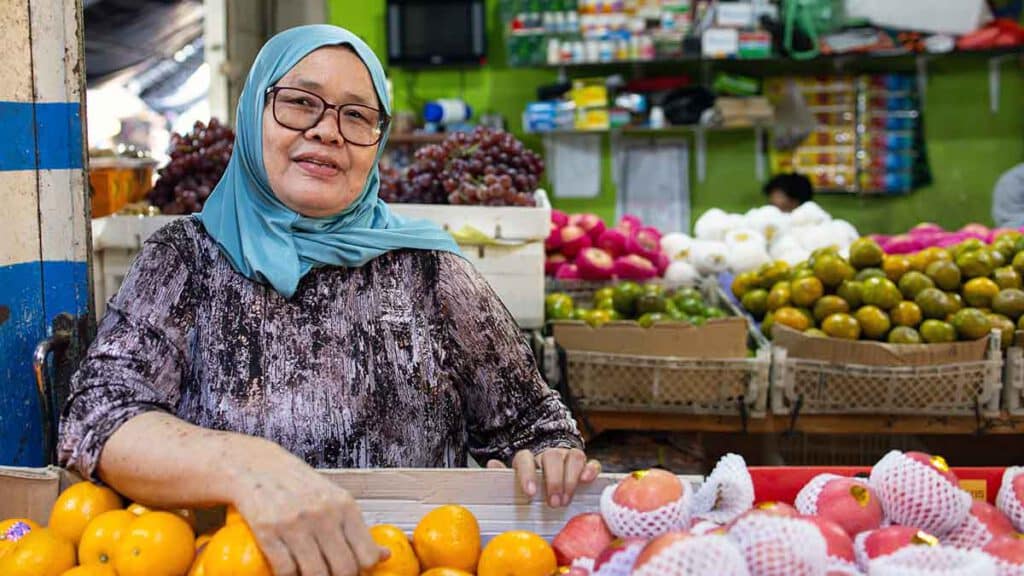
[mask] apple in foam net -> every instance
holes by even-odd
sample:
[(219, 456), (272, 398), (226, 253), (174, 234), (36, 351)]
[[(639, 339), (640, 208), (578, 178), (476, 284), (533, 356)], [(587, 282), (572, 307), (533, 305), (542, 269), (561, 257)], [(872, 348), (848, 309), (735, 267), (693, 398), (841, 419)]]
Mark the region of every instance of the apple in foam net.
[(628, 235), (625, 231), (615, 228), (611, 228), (603, 231), (596, 240), (596, 246), (605, 250), (615, 257), (625, 254), (628, 240)]
[(621, 256), (615, 259), (614, 264), (614, 272), (617, 277), (621, 279), (632, 280), (647, 280), (657, 277), (657, 268), (652, 262), (639, 255), (632, 254), (627, 256)]
[(569, 221), (569, 216), (565, 212), (555, 209), (551, 209), (551, 222), (556, 225), (560, 228), (568, 225)]
[(600, 217), (595, 214), (588, 213), (571, 216), (568, 224), (577, 226), (581, 228), (586, 232), (594, 243), (606, 229), (606, 225)]
[(667, 548), (678, 542), (686, 540), (695, 537), (688, 532), (680, 531), (666, 533), (657, 537), (650, 541), (643, 549), (637, 558), (634, 567), (634, 571), (639, 569)]
[(1016, 566), (1024, 566), (1024, 539), (1015, 535), (1004, 535), (996, 538), (983, 547), (984, 552), (997, 559)]
[[(621, 576), (617, 574), (612, 574), (609, 568), (613, 562), (620, 563), (619, 557), (623, 557), (622, 564), (628, 565), (631, 569), (636, 559), (647, 544), (648, 539), (640, 537), (628, 537), (623, 539), (616, 539), (605, 548), (595, 561), (593, 573), (596, 576)], [(630, 570), (628, 568), (624, 575), (628, 574)]]
[(584, 558), (596, 559), (615, 539), (599, 513), (585, 513), (573, 517), (553, 539), (552, 544), (559, 566), (569, 566), (575, 559)]
[(816, 515), (834, 522), (843, 528), (851, 538), (864, 531), (875, 529), (881, 526), (884, 516), (880, 500), (869, 485), (851, 478), (837, 478), (828, 482), (823, 486), (816, 503)]
[(612, 278), (615, 270), (614, 261), (610, 255), (602, 249), (590, 247), (582, 250), (576, 255), (575, 263), (579, 271), (580, 275), (583, 279), (596, 281), (601, 280), (606, 280)]
[(566, 258), (563, 254), (555, 253), (547, 256), (545, 262), (545, 274), (548, 276), (555, 276), (561, 266), (568, 263)]
[(561, 233), (562, 227), (551, 221), (549, 230), (549, 234), (545, 241), (545, 251), (552, 252), (559, 249), (562, 244), (562, 238)]
[(1012, 484), (1013, 493), (1019, 503), (1024, 503), (1024, 474), (1018, 474), (1013, 477)]
[(863, 543), (868, 560), (888, 555), (908, 546), (915, 545), (925, 545), (934, 546), (938, 544), (938, 540), (933, 536), (913, 527), (897, 526), (890, 526), (865, 533)]
[(933, 469), (955, 487), (959, 487), (959, 480), (955, 473), (951, 471), (946, 461), (942, 456), (932, 455), (920, 452), (905, 452), (906, 457), (912, 459)]
[(590, 247), (592, 244), (590, 238), (583, 229), (577, 226), (569, 225), (561, 229), (561, 250), (567, 257), (572, 258), (576, 256), (582, 249)]
[(631, 254), (637, 254), (649, 260), (654, 261), (661, 252), (660, 242), (661, 236), (660, 232), (651, 227), (645, 227), (633, 230), (627, 241), (626, 247), (626, 251)]
[(560, 280), (580, 280), (581, 278), (577, 266), (571, 263), (564, 263), (558, 268), (555, 277)]
[(999, 510), (994, 506), (984, 501), (978, 500), (972, 502), (968, 521), (972, 518), (983, 525), (991, 536), (994, 538), (1006, 535), (1011, 535), (1016, 532), (1009, 519)]
[(617, 505), (639, 512), (649, 512), (678, 501), (684, 495), (684, 488), (680, 479), (668, 471), (657, 469), (646, 470), (634, 472), (622, 480), (613, 492), (612, 499)]
[(827, 555), (831, 558), (836, 558), (851, 562), (855, 561), (854, 549), (852, 540), (844, 528), (832, 521), (818, 516), (803, 516), (803, 518), (815, 524), (826, 541), (827, 549)]

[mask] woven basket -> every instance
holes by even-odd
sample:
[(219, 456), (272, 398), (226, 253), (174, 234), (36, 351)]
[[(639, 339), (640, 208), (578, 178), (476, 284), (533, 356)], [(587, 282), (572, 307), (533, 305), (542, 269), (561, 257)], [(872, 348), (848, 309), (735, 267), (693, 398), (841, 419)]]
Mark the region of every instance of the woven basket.
[(770, 380), (770, 359), (768, 350), (763, 350), (754, 358), (722, 359), (694, 359), (620, 355), (568, 350), (566, 354), (568, 388), (579, 406), (585, 410), (611, 410), (689, 414), (737, 415), (743, 406), (751, 416), (764, 416), (767, 406), (767, 393)]
[(788, 357), (785, 349), (777, 346), (772, 351), (773, 370), (772, 411), (777, 414), (788, 414), (801, 398), (800, 412), (811, 414), (897, 414), (939, 416), (974, 416), (978, 410), (987, 415), (998, 415), (1002, 377), (1002, 356), (996, 340), (983, 361), (951, 364), (899, 367), (886, 367), (829, 363), (820, 361)]

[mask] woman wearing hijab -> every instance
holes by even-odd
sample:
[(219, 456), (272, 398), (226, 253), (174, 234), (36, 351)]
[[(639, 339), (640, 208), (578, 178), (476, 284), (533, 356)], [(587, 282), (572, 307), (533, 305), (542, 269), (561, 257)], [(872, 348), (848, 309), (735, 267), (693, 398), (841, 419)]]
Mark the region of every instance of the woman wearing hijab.
[(378, 197), (378, 161), (387, 136), (389, 114), (383, 69), (368, 45), (341, 28), (320, 25), (291, 29), (272, 38), (257, 56), (238, 104), (236, 146), (225, 174), (198, 217), (180, 219), (159, 231), (146, 243), (102, 321), (95, 340), (75, 378), (62, 418), (58, 453), (61, 463), (138, 501), (161, 508), (233, 504), (247, 520), (276, 575), (355, 574), (379, 561), (385, 553), (374, 544), (350, 495), (316, 473), (313, 468), (465, 467), (468, 454), (490, 466), (513, 465), (525, 492), (538, 493), (536, 467), (544, 469), (546, 501), (555, 507), (568, 504), (578, 483), (592, 481), (599, 471), (596, 462), (586, 462), (576, 427), (557, 395), (546, 386), (513, 319), (445, 232), (427, 223), (401, 220)]

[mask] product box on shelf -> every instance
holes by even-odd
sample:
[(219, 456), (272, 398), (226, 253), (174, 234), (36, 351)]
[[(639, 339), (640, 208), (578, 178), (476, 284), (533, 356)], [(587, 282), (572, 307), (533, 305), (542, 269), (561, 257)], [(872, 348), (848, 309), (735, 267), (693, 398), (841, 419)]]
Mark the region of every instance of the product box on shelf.
[(897, 414), (947, 416), (973, 416), (979, 411), (987, 415), (998, 415), (999, 409), (1003, 363), (998, 331), (987, 339), (941, 344), (901, 345), (808, 336), (783, 326), (774, 326), (773, 331), (773, 361), (772, 411), (777, 414), (790, 414), (799, 401), (799, 412), (811, 414)]
[(565, 351), (565, 373), (554, 376), (565, 379), (565, 388), (572, 396), (573, 402), (584, 410), (685, 413), (764, 416), (766, 408), (770, 368), (769, 352), (767, 348), (757, 350), (752, 358), (748, 350), (748, 325), (745, 318), (730, 317), (710, 320), (700, 327), (682, 323), (666, 323), (644, 328), (634, 322), (613, 322), (596, 328), (577, 321), (561, 321), (553, 323), (553, 341)]
[[(617, 482), (622, 475), (604, 474), (590, 485), (580, 485), (570, 506), (556, 509), (546, 506), (540, 497), (531, 500), (517, 488), (512, 470), (468, 469), (395, 469), (323, 470), (323, 474), (348, 491), (358, 503), (367, 525), (392, 524), (410, 534), (425, 513), (441, 505), (458, 504), (470, 509), (478, 520), (484, 541), (508, 530), (530, 530), (550, 541), (574, 515), (600, 510), (600, 495), (604, 488)], [(36, 469), (0, 467), (0, 518), (26, 517), (42, 524), (46, 523), (53, 505), (61, 491), (81, 479), (67, 471), (56, 467)], [(683, 480), (697, 488), (702, 480), (701, 476), (682, 476)], [(209, 521), (205, 514), (199, 514), (199, 522)], [(210, 513), (210, 517), (217, 518), (220, 514)]]

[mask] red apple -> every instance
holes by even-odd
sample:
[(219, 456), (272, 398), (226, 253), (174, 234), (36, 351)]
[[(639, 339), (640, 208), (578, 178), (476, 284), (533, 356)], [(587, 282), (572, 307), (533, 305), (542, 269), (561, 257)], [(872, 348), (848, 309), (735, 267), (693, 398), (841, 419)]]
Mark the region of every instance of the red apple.
[(1002, 536), (1015, 534), (1015, 530), (1007, 517), (994, 506), (980, 500), (973, 500), (969, 514), (962, 524), (943, 540), (943, 544), (961, 548), (979, 548), (985, 545), (995, 538)]
[(639, 255), (647, 259), (652, 261), (656, 260), (661, 251), (660, 244), (661, 233), (652, 227), (645, 227), (634, 230), (627, 240), (626, 249), (627, 253)]
[(556, 272), (556, 278), (560, 280), (580, 280), (581, 277), (575, 264), (565, 263), (560, 266)]
[(615, 276), (621, 279), (628, 280), (648, 280), (657, 276), (657, 268), (650, 261), (639, 255), (628, 255), (619, 257), (615, 259)]
[(665, 533), (664, 534), (650, 541), (643, 549), (637, 558), (634, 564), (634, 571), (640, 568), (665, 549), (677, 542), (683, 541), (694, 537), (689, 532), (681, 531)]
[(983, 551), (996, 558), (1015, 566), (1024, 566), (1024, 540), (1017, 536), (1013, 535), (1004, 535), (996, 538), (983, 547)]
[(642, 219), (634, 215), (628, 214), (622, 217), (618, 223), (617, 227), (628, 232), (641, 228), (643, 225)]
[(595, 245), (605, 250), (615, 257), (625, 254), (626, 250), (626, 245), (628, 241), (628, 234), (620, 229), (606, 229), (597, 239)]
[(587, 558), (596, 559), (601, 553), (615, 539), (599, 513), (585, 513), (573, 517), (553, 539), (552, 544), (559, 566), (568, 566), (578, 558)]
[(551, 209), (551, 222), (561, 228), (569, 224), (569, 216), (565, 212), (555, 209)]
[(684, 494), (684, 486), (678, 477), (668, 471), (655, 469), (633, 472), (619, 483), (612, 496), (612, 500), (617, 504), (623, 507), (640, 512), (649, 512), (678, 501)]
[(557, 250), (561, 247), (562, 243), (561, 231), (563, 227), (559, 226), (553, 222), (551, 222), (549, 230), (549, 234), (545, 241), (545, 250), (549, 252), (553, 252)]
[(629, 537), (622, 539), (616, 539), (604, 549), (595, 561), (593, 573), (596, 576), (619, 576), (618, 572), (613, 574), (612, 567), (619, 567), (628, 566), (623, 576), (631, 571), (636, 559), (647, 544), (648, 539), (640, 537)]
[(816, 514), (840, 525), (851, 538), (864, 531), (876, 529), (881, 526), (884, 516), (880, 500), (869, 485), (851, 478), (835, 478), (826, 483), (818, 496), (816, 506)]
[(851, 562), (855, 562), (855, 557), (853, 543), (847, 532), (838, 524), (830, 520), (821, 517), (813, 516), (804, 516), (805, 519), (815, 524), (825, 539), (827, 546), (827, 553), (830, 558), (836, 558)]
[(584, 230), (577, 226), (569, 225), (561, 229), (561, 250), (567, 257), (572, 258), (583, 249), (591, 246), (592, 242)]
[(671, 263), (671, 259), (663, 252), (658, 252), (656, 261), (654, 262), (657, 269), (658, 276), (663, 276)]
[(751, 509), (743, 513), (731, 522), (726, 525), (726, 529), (729, 529), (742, 519), (753, 514), (767, 514), (775, 516), (790, 517), (798, 517), (802, 515), (792, 506), (782, 502), (766, 501), (757, 504)]
[(545, 261), (545, 274), (548, 276), (555, 276), (557, 272), (562, 265), (567, 263), (567, 258), (562, 254), (557, 253), (548, 255)]
[(613, 275), (615, 267), (613, 258), (606, 252), (599, 248), (585, 248), (578, 253), (576, 257), (575, 262), (581, 277), (585, 280), (597, 281), (610, 279)]
[(606, 226), (602, 219), (595, 214), (585, 213), (571, 216), (569, 220), (569, 225), (573, 225), (578, 226), (586, 232), (594, 243), (605, 230)]
[(1016, 497), (1017, 501), (1024, 504), (1024, 472), (1013, 477), (1012, 483), (1013, 493)]
[(911, 451), (904, 454), (905, 456), (932, 468), (954, 486), (959, 487), (959, 480), (955, 474), (950, 469), (945, 459), (941, 456)]
[(912, 527), (898, 526), (891, 526), (860, 534), (857, 539), (858, 547), (862, 547), (865, 561), (885, 556), (905, 547), (913, 545), (925, 545), (934, 546), (938, 545), (938, 539), (931, 535)]

